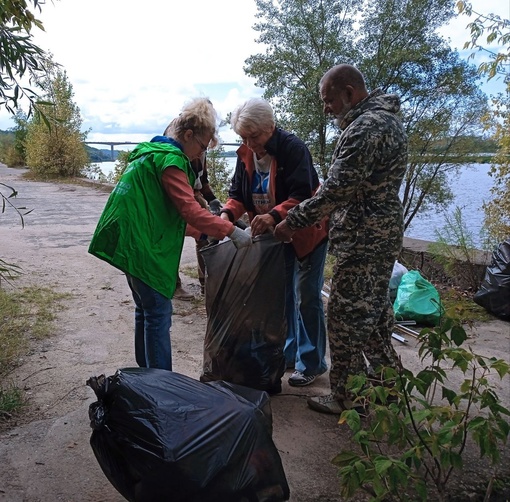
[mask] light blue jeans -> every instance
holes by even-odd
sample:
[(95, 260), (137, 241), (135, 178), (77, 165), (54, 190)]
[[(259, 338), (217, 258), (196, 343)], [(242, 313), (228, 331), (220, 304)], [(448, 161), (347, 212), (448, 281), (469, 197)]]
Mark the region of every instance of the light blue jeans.
[(288, 329), (284, 352), (287, 366), (295, 366), (296, 370), (308, 375), (320, 375), (327, 370), (325, 355), (327, 342), (326, 337), (326, 329), (322, 296), (321, 292), (324, 280), (324, 268), (328, 246), (327, 241), (320, 245), (310, 254), (301, 261), (297, 259), (292, 243), (285, 246), (286, 286), (286, 314)]
[(125, 274), (135, 302), (135, 358), (138, 365), (142, 367), (172, 370), (172, 361), (170, 333), (172, 312), (172, 300), (164, 296), (140, 280), (130, 275)]

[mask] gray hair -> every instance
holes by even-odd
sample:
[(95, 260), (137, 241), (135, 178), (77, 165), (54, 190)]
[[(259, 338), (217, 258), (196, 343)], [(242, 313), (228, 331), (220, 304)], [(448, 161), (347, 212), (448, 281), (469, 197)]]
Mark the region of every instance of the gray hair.
[(192, 130), (194, 134), (200, 135), (205, 134), (211, 134), (212, 138), (209, 147), (214, 148), (218, 142), (217, 129), (218, 119), (218, 115), (211, 102), (208, 98), (194, 98), (187, 102), (183, 107), (179, 116), (173, 119), (164, 131), (164, 136), (171, 137), (177, 141), (182, 140), (184, 134), (186, 130)]
[(251, 98), (235, 109), (231, 116), (231, 121), (232, 129), (239, 135), (245, 134), (249, 135), (260, 132), (271, 131), (275, 125), (275, 121), (272, 107), (267, 101), (261, 98)]

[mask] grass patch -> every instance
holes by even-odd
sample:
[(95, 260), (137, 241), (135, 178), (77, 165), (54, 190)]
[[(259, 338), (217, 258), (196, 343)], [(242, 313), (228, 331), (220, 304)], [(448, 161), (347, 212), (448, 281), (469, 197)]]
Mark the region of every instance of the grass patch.
[(198, 269), (197, 265), (193, 265), (195, 266), (186, 266), (180, 267), (179, 271), (183, 273), (185, 275), (191, 278), (198, 279)]
[[(0, 288), (0, 378), (5, 382), (5, 376), (17, 366), (20, 360), (30, 349), (31, 341), (47, 338), (53, 331), (53, 323), (57, 313), (63, 309), (61, 301), (71, 295), (58, 293), (49, 288), (35, 287), (25, 287), (8, 292)], [(0, 412), (10, 412), (8, 408), (22, 401), (18, 393), (22, 392), (13, 386), (0, 385)]]
[(462, 321), (463, 323), (486, 322), (495, 319), (486, 309), (480, 306), (473, 301), (473, 294), (453, 287), (448, 287), (446, 288), (438, 288), (442, 304), (445, 311), (455, 311), (457, 315)]
[(26, 404), (26, 400), (23, 391), (17, 387), (11, 384), (5, 388), (0, 390), (0, 415), (6, 416), (8, 419), (12, 412), (16, 412)]
[(94, 189), (98, 191), (110, 193), (112, 192), (115, 185), (112, 183), (94, 180), (84, 177), (64, 177), (57, 175), (43, 175), (37, 174), (31, 171), (28, 171), (22, 175), (23, 179), (31, 181), (48, 182), (59, 184), (66, 184), (83, 186)]

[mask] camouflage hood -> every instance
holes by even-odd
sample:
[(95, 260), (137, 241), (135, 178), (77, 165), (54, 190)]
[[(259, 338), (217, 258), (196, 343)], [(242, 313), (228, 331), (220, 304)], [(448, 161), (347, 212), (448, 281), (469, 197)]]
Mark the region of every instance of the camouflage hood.
[(359, 103), (351, 110), (347, 113), (341, 124), (341, 129), (344, 129), (361, 115), (368, 112), (384, 111), (397, 114), (400, 110), (400, 100), (398, 96), (393, 94), (384, 94), (381, 89), (376, 89), (369, 94), (366, 98)]

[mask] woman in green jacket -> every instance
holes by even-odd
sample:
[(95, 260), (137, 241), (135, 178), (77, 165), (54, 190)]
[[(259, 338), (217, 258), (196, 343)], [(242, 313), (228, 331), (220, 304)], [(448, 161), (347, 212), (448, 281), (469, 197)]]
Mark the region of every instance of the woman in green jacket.
[(172, 302), (185, 235), (190, 235), (196, 238), (211, 236), (219, 241), (229, 235), (236, 247), (241, 247), (251, 244), (251, 237), (231, 223), (213, 215), (195, 200), (193, 189), (196, 176), (189, 162), (202, 156), (208, 147), (214, 147), (217, 143), (217, 114), (208, 98), (195, 98), (185, 105), (179, 116), (172, 121), (164, 136), (157, 136), (149, 142), (139, 143), (130, 155), (128, 166), (110, 196), (101, 216), (89, 247), (90, 253), (124, 272), (135, 301), (135, 355), (137, 364), (141, 367), (150, 367), (172, 370), (172, 362), (170, 334), (172, 310)]

